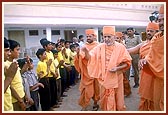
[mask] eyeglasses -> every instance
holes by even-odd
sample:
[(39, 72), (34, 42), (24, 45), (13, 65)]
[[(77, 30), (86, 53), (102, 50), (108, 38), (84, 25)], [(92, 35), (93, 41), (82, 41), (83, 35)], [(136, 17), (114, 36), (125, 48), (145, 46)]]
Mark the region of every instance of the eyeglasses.
[(93, 36), (86, 36), (87, 38), (91, 38)]
[(103, 38), (107, 38), (105, 37), (109, 38), (112, 38), (112, 36), (103, 36)]
[(151, 30), (147, 30), (147, 32), (151, 32), (151, 33), (155, 31)]

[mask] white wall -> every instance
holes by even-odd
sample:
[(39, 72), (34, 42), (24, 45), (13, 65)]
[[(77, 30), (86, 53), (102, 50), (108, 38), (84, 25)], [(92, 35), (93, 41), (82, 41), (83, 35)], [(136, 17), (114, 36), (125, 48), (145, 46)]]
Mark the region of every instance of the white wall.
[(144, 5), (147, 3), (131, 4), (125, 4), (119, 3), (116, 6), (113, 2), (105, 4), (101, 3), (91, 4), (94, 6), (88, 5), (91, 3), (70, 4), (56, 3), (46, 4), (38, 3), (30, 4), (26, 4), (22, 3), (22, 4), (17, 3), (13, 4), (7, 4), (7, 2), (4, 6), (4, 12), (5, 24), (52, 24), (93, 24), (97, 25), (99, 24), (106, 25), (110, 24), (111, 25), (131, 25), (131, 24), (139, 26), (144, 26), (147, 24), (148, 18), (153, 11), (157, 11), (159, 8), (160, 4), (150, 4)]

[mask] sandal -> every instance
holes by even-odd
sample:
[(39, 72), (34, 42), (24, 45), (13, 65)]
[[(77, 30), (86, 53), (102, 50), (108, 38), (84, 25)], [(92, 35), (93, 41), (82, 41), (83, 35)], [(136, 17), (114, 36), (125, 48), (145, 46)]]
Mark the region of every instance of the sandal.
[(94, 105), (93, 107), (93, 111), (97, 111), (99, 109), (99, 105)]

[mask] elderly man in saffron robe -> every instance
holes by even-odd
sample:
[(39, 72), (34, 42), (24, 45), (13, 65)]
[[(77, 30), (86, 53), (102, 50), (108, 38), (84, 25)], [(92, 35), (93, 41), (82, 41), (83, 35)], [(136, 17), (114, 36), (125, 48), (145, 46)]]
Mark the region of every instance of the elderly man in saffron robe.
[[(82, 108), (82, 111), (86, 111), (89, 109), (87, 108), (90, 104), (90, 102), (91, 98), (92, 98), (94, 102), (93, 109), (94, 111), (98, 110), (99, 106), (97, 103), (100, 97), (99, 94), (99, 84), (97, 80), (98, 79), (92, 78), (91, 79), (90, 74), (88, 74), (87, 67), (88, 59), (85, 58), (85, 53), (81, 50), (78, 49), (77, 51), (77, 55), (74, 58), (74, 62), (76, 70), (81, 74), (81, 79), (79, 88), (80, 92), (80, 95), (79, 104)], [(87, 38), (87, 42), (82, 46), (88, 48), (89, 52), (91, 50), (98, 45), (98, 42), (95, 41), (95, 33), (93, 29), (87, 29), (85, 31)]]
[(88, 64), (88, 72), (91, 77), (96, 78), (97, 78), (100, 84), (100, 100), (101, 110), (106, 111), (121, 111), (126, 109), (124, 101), (123, 79), (123, 71), (124, 71), (130, 67), (132, 58), (131, 57), (125, 47), (125, 46), (117, 42), (115, 42), (115, 26), (104, 26), (103, 29), (103, 33), (104, 43), (102, 43), (97, 46), (89, 52), (87, 48), (86, 47), (82, 49), (85, 53), (86, 57), (89, 59)]
[(143, 60), (140, 61), (139, 65), (142, 70), (143, 68), (144, 70), (145, 66), (149, 66), (150, 70), (152, 71), (155, 76), (154, 77), (154, 90), (153, 95), (154, 107), (154, 111), (163, 111), (164, 109), (164, 76), (164, 5), (163, 5), (160, 7), (158, 20), (159, 26), (159, 28), (160, 32), (156, 33), (152, 39), (151, 41), (151, 45), (148, 53)]

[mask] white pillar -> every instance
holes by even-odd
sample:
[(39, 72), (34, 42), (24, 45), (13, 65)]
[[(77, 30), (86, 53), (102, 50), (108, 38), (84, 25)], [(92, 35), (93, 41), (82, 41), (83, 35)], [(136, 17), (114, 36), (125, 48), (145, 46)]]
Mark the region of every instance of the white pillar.
[(98, 29), (99, 28), (94, 28), (95, 33), (97, 37), (97, 38), (96, 38), (98, 42)]
[(50, 41), (51, 41), (51, 28), (46, 28), (46, 34), (47, 38), (46, 39)]

